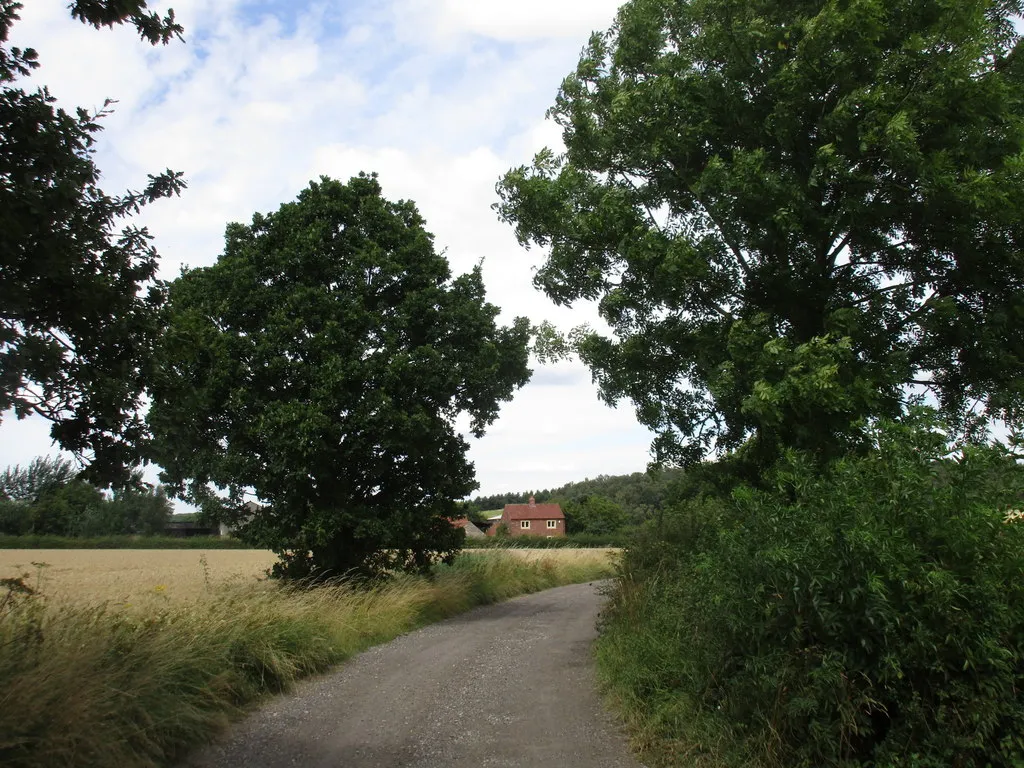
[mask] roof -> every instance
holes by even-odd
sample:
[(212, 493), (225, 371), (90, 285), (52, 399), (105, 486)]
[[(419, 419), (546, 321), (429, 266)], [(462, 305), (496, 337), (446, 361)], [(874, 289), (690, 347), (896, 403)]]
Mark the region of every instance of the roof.
[(505, 506), (504, 512), (510, 520), (558, 519), (564, 519), (564, 515), (559, 504), (555, 503), (545, 503), (541, 504), (510, 504)]
[(468, 536), (481, 536), (485, 534), (479, 528), (466, 518), (457, 518), (455, 519), (451, 519), (452, 525), (456, 528), (460, 528), (465, 530)]

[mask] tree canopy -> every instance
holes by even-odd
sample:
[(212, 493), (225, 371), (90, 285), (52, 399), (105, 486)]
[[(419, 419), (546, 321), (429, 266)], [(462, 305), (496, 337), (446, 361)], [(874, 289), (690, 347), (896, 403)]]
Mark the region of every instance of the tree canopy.
[(98, 535), (149, 535), (161, 533), (174, 511), (162, 487), (152, 489), (144, 486), (141, 476), (137, 474), (132, 478), (131, 487), (119, 489), (109, 499), (93, 485), (80, 478), (72, 462), (62, 458), (37, 457), (24, 467), (17, 465), (5, 469), (0, 475), (0, 534), (21, 535), (91, 536)]
[(567, 510), (566, 503), (576, 502), (583, 503), (590, 498), (606, 499), (626, 512), (627, 524), (637, 525), (649, 519), (675, 501), (678, 488), (686, 484), (686, 475), (682, 469), (661, 469), (653, 472), (637, 472), (621, 475), (600, 475), (549, 489), (528, 490), (483, 496), (478, 495), (463, 503), (464, 512), (472, 517), (483, 513), (501, 509), (507, 504), (525, 504), (532, 495), (537, 502), (558, 502), (563, 504), (563, 511)]
[[(19, 419), (35, 413), (52, 422), (51, 435), (59, 446), (89, 463), (87, 475), (101, 484), (124, 484), (138, 461), (143, 424), (137, 412), (148, 375), (152, 345), (159, 332), (159, 309), (164, 300), (164, 287), (155, 280), (158, 257), (147, 231), (124, 221), (148, 202), (177, 193), (185, 186), (179, 173), (169, 171), (150, 177), (145, 189), (111, 197), (98, 187), (100, 173), (93, 160), (96, 134), (111, 102), (95, 115), (79, 108), (73, 114), (58, 106), (47, 88), (26, 89), (26, 81), (39, 64), (37, 51), (7, 45), (21, 3), (0, 0), (0, 414), (12, 408)], [(147, 10), (143, 0), (77, 0), (69, 5), (72, 17), (97, 28), (131, 23), (150, 44), (166, 43), (182, 31), (169, 10), (164, 18)]]
[[(282, 555), (278, 572), (286, 576), (369, 575), (392, 568), (425, 569), (435, 558), (450, 558), (460, 545), (461, 533), (446, 519), (456, 514), (455, 502), (476, 487), (465, 440), (456, 431), (455, 420), (466, 413), (472, 433), (479, 436), (496, 417), (499, 405), (528, 380), (529, 322), (520, 317), (509, 327), (496, 326), (497, 308), (486, 302), (480, 269), (454, 278), (412, 202), (387, 202), (375, 176), (360, 175), (345, 183), (323, 178), (276, 212), (227, 226), (224, 251), (214, 266), (187, 271), (171, 285), (169, 327), (160, 348), (160, 367), (151, 389), (154, 402), (147, 418), (154, 437), (153, 455), (175, 492), (241, 526), (242, 535)], [(244, 502), (253, 495), (268, 506), (253, 514)]]
[(640, 421), (657, 432), (653, 453), (661, 461), (691, 463), (713, 450), (741, 446), (761, 466), (789, 445), (826, 457), (863, 442), (865, 418), (899, 416), (916, 397), (931, 396), (953, 420), (971, 411), (1004, 418), (1020, 407), (1024, 378), (1024, 111), (1021, 54), (1011, 18), (1022, 12), (1019, 0), (854, 0), (631, 0), (607, 33), (593, 35), (575, 71), (565, 79), (549, 115), (562, 127), (565, 153), (542, 151), (531, 166), (511, 170), (499, 184), (499, 215), (514, 226), (521, 243), (546, 249), (535, 283), (558, 304), (595, 299), (613, 333), (582, 332), (574, 342), (607, 400), (632, 399)]

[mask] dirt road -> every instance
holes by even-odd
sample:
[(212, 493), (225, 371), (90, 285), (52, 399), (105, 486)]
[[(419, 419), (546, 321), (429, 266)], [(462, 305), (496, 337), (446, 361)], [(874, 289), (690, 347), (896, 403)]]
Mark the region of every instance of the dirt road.
[(303, 684), (291, 696), (279, 698), (236, 726), (222, 742), (196, 753), (184, 764), (190, 768), (285, 768), (399, 768), (537, 766), (576, 768), (639, 768), (628, 752), (622, 734), (603, 709), (595, 691), (590, 648), (602, 599), (593, 584), (559, 588), (480, 609), (418, 631), (360, 655), (330, 675)]

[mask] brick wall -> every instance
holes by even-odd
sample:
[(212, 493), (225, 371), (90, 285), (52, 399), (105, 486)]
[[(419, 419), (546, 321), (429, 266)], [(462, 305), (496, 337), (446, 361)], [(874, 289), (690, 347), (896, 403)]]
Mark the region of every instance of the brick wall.
[(542, 519), (538, 520), (529, 520), (530, 526), (529, 530), (521, 528), (521, 521), (514, 520), (507, 523), (510, 533), (512, 537), (528, 535), (537, 536), (565, 536), (565, 524), (564, 520), (559, 519), (555, 521), (557, 527), (553, 529), (547, 528), (547, 521)]

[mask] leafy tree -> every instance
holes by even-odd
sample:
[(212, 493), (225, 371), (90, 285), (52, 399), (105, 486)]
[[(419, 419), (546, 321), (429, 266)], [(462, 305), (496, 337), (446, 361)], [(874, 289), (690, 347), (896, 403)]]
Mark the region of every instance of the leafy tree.
[(24, 535), (29, 533), (32, 527), (31, 510), (28, 503), (4, 499), (0, 499), (0, 534), (9, 535)]
[(501, 218), (515, 225), (519, 242), (547, 249), (534, 283), (558, 304), (597, 299), (612, 336), (581, 329), (568, 341), (591, 368), (605, 400), (632, 399), (640, 421), (656, 431), (655, 458), (687, 464), (717, 450), (745, 445), (755, 467), (772, 462), (788, 444), (825, 459), (864, 441), (864, 417), (899, 416), (915, 397), (930, 393), (951, 419), (972, 411), (1007, 418), (1020, 406), (1024, 368), (1024, 66), (1011, 18), (1023, 10), (1019, 0), (856, 0), (633, 0), (623, 7), (609, 33), (593, 35), (575, 71), (566, 78), (550, 114), (563, 130), (565, 154), (542, 151), (531, 166), (511, 170), (499, 184)]
[(37, 534), (48, 534), (60, 536), (76, 536), (83, 533), (83, 521), (102, 515), (105, 508), (109, 503), (100, 490), (84, 480), (77, 479), (65, 485), (47, 490), (36, 501), (29, 505), (31, 517), (31, 526), (28, 533)]
[(118, 535), (158, 535), (163, 532), (173, 513), (173, 507), (163, 487), (149, 488), (143, 487), (141, 486), (116, 490), (111, 499), (98, 506), (94, 507), (80, 519), (76, 535), (87, 536)]
[(627, 516), (627, 524), (638, 524), (650, 518), (678, 494), (673, 487), (683, 480), (685, 471), (678, 469), (658, 469), (648, 472), (639, 472), (623, 475), (600, 475), (595, 478), (572, 482), (556, 488), (535, 493), (528, 491), (475, 497), (467, 503), (482, 512), (503, 508), (506, 503), (526, 503), (532, 494), (538, 502), (553, 500), (564, 505), (585, 499), (591, 496), (601, 496), (621, 507)]
[(567, 533), (607, 534), (616, 532), (628, 524), (629, 519), (624, 509), (614, 501), (599, 495), (588, 495), (575, 500), (562, 503), (563, 510), (566, 516)]
[[(219, 505), (213, 486), (227, 490), (220, 519), (239, 524), (243, 535), (283, 556), (278, 573), (286, 576), (374, 574), (389, 568), (426, 569), (435, 557), (450, 559), (459, 546), (460, 534), (446, 518), (457, 514), (455, 501), (476, 487), (465, 441), (455, 432), (454, 419), (468, 413), (471, 431), (479, 436), (498, 414), (498, 405), (528, 380), (527, 355), (530, 327), (522, 317), (507, 329), (495, 325), (498, 308), (486, 303), (480, 269), (453, 279), (446, 259), (438, 254), (413, 203), (385, 201), (375, 176), (359, 175), (345, 184), (324, 177), (274, 213), (254, 216), (251, 225), (229, 224), (224, 252), (215, 266), (185, 272), (171, 287), (170, 325), (161, 347), (162, 366), (152, 388), (154, 402), (147, 418), (154, 435), (154, 457), (174, 491), (198, 504)], [(266, 502), (272, 511), (252, 514), (242, 506), (247, 491)]]
[[(138, 460), (137, 446), (143, 435), (143, 423), (136, 413), (149, 372), (152, 345), (159, 332), (159, 308), (164, 300), (164, 287), (154, 280), (158, 258), (147, 231), (125, 223), (125, 219), (151, 201), (177, 193), (185, 186), (179, 173), (168, 171), (150, 178), (145, 189), (111, 197), (98, 188), (99, 172), (93, 161), (95, 138), (110, 102), (96, 115), (79, 108), (73, 115), (58, 106), (46, 87), (28, 91), (23, 83), (39, 65), (37, 51), (7, 45), (21, 3), (0, 0), (0, 413), (12, 408), (19, 419), (35, 413), (52, 422), (51, 435), (62, 448), (90, 461), (89, 475), (100, 483), (123, 483)], [(163, 44), (182, 33), (170, 10), (164, 18), (146, 10), (145, 0), (76, 0), (69, 5), (72, 17), (95, 27), (133, 24), (144, 41)]]
[(60, 457), (52, 458), (48, 456), (35, 458), (24, 468), (19, 465), (8, 467), (0, 474), (0, 498), (21, 502), (37, 502), (45, 492), (68, 485), (76, 479), (78, 473), (71, 461)]

